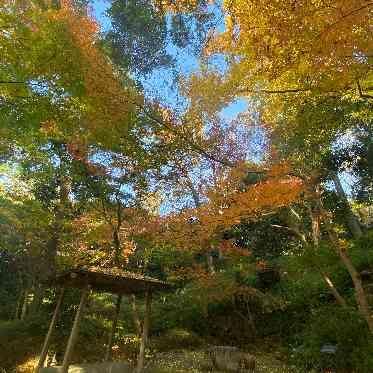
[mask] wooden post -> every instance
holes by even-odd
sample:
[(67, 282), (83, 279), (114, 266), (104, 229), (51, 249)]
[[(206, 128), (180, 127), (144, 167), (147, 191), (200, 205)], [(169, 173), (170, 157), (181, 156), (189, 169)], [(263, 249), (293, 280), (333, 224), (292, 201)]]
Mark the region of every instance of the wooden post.
[(62, 303), (64, 295), (65, 289), (61, 288), (60, 292), (54, 312), (48, 331), (43, 345), (38, 364), (35, 370), (36, 372), (37, 373), (44, 365), (45, 361), (48, 351), (52, 334), (55, 326), (57, 322), (58, 316)]
[(77, 338), (79, 330), (79, 326), (83, 313), (84, 308), (87, 298), (89, 291), (89, 287), (83, 289), (79, 307), (75, 316), (73, 326), (70, 335), (65, 353), (61, 370), (62, 373), (67, 373), (68, 371), (69, 364), (71, 357)]
[(109, 335), (107, 348), (106, 350), (105, 361), (109, 361), (111, 358), (112, 347), (115, 335), (115, 333), (117, 326), (122, 298), (122, 295), (118, 295), (116, 305), (114, 317), (112, 321), (112, 327)]
[(144, 361), (145, 352), (145, 348), (147, 341), (150, 322), (151, 304), (152, 294), (149, 288), (146, 292), (145, 307), (145, 314), (144, 318), (142, 334), (140, 346), (140, 351), (139, 351), (137, 367), (136, 371), (137, 373), (141, 373), (143, 371)]

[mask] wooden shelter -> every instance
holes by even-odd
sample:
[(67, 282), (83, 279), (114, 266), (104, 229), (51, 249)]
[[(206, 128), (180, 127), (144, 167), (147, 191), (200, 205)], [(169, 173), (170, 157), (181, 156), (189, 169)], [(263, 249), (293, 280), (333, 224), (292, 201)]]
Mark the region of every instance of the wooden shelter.
[(77, 340), (80, 322), (81, 321), (87, 299), (90, 291), (100, 291), (112, 293), (118, 295), (115, 312), (109, 337), (105, 357), (105, 361), (111, 360), (111, 352), (118, 320), (121, 302), (123, 294), (145, 294), (145, 316), (143, 324), (140, 348), (137, 364), (136, 372), (140, 373), (143, 369), (144, 361), (145, 346), (147, 341), (150, 319), (152, 293), (156, 291), (161, 291), (170, 288), (170, 284), (147, 276), (143, 276), (138, 274), (117, 269), (105, 269), (93, 267), (69, 270), (62, 273), (50, 281), (52, 285), (57, 286), (61, 289), (53, 316), (44, 343), (37, 367), (36, 372), (41, 371), (44, 366), (50, 343), (52, 333), (56, 325), (64, 294), (66, 288), (77, 288), (81, 289), (81, 297), (79, 306), (75, 316), (73, 325), (65, 352), (62, 365), (58, 372), (67, 373), (71, 359), (72, 353)]

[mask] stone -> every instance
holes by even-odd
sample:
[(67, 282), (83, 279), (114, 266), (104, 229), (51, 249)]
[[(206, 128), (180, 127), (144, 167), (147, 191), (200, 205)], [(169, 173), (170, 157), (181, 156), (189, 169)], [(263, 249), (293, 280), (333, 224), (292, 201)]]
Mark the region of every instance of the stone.
[(255, 358), (248, 353), (240, 351), (237, 347), (227, 346), (214, 346), (206, 350), (209, 354), (213, 364), (214, 368), (219, 371), (231, 372), (242, 373), (248, 373), (255, 372)]

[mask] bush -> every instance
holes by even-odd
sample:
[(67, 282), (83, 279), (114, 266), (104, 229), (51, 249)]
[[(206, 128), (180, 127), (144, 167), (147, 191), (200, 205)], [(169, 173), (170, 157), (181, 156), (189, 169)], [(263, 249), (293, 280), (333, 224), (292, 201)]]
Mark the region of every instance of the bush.
[(16, 320), (14, 321), (0, 322), (0, 372), (2, 368), (7, 371), (15, 368), (16, 364), (27, 360), (36, 353), (38, 353), (43, 339), (40, 329), (41, 325), (40, 320), (32, 320), (24, 321)]
[[(302, 333), (296, 337), (297, 342), (292, 351), (293, 362), (301, 368), (308, 369), (333, 368), (343, 372), (347, 372), (368, 373), (372, 371), (373, 361), (373, 339), (370, 334), (365, 321), (354, 311), (333, 305), (320, 308), (312, 315), (309, 322)], [(337, 350), (335, 354), (327, 354), (320, 351), (324, 344), (331, 344), (336, 346)]]
[(203, 344), (203, 339), (193, 332), (182, 329), (174, 328), (161, 335), (152, 339), (151, 344), (151, 348), (156, 351), (162, 352), (171, 350), (194, 349), (201, 347)]

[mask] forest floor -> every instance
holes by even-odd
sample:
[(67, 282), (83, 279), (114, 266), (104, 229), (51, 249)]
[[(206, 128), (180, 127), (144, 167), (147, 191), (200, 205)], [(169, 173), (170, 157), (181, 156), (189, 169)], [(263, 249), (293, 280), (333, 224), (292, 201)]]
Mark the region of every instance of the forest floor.
[[(197, 373), (216, 372), (216, 370), (211, 369), (211, 363), (206, 353), (202, 350), (178, 350), (176, 351), (169, 351), (156, 354), (149, 359), (146, 365), (145, 373)], [(296, 373), (297, 371), (288, 366), (276, 356), (276, 354), (265, 352), (255, 352), (256, 364), (256, 373)], [(37, 361), (37, 357), (35, 357), (18, 367), (15, 371), (17, 373), (31, 373)]]
[[(198, 350), (195, 351), (185, 350), (179, 351), (172, 351), (160, 353), (154, 356), (147, 366), (146, 373), (200, 373), (210, 371), (211, 373), (210, 363), (209, 359), (204, 351)], [(277, 358), (274, 354), (261, 352), (255, 352), (256, 364), (256, 373), (294, 373), (297, 371), (290, 368), (283, 362)]]

